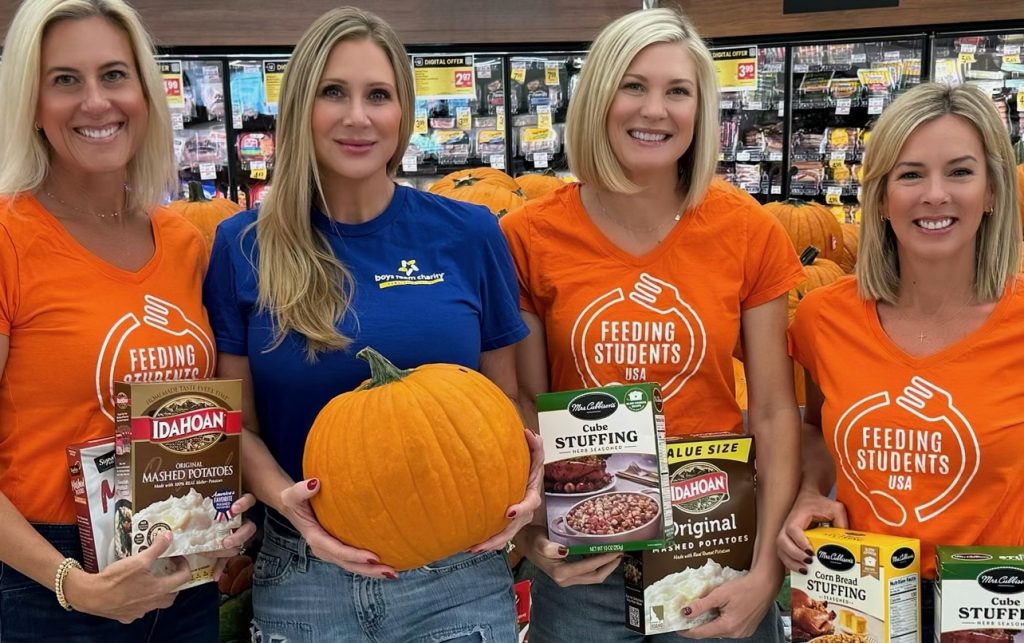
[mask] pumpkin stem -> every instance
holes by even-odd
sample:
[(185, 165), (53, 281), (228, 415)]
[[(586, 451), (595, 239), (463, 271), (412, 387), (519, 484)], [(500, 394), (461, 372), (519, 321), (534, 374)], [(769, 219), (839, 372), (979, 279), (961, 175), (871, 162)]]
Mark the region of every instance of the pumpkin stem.
[(372, 347), (366, 346), (356, 353), (356, 357), (365, 361), (369, 364), (371, 375), (371, 381), (359, 390), (365, 390), (392, 383), (400, 380), (407, 376), (412, 371), (399, 369), (391, 362)]
[(813, 246), (807, 246), (800, 255), (800, 261), (803, 266), (812, 266), (819, 254), (819, 250)]
[(187, 185), (188, 189), (188, 195), (187, 200), (192, 203), (199, 202), (207, 202), (212, 201), (205, 194), (201, 183), (197, 181), (189, 181)]
[(455, 188), (459, 188), (468, 187), (473, 185), (481, 180), (480, 178), (473, 176), (468, 176), (456, 179), (455, 178), (454, 185)]

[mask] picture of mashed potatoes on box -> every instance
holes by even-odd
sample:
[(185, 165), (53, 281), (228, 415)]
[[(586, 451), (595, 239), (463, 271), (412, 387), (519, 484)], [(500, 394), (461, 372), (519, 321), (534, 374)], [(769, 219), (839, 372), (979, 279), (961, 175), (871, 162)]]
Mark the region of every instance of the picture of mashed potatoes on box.
[(566, 546), (572, 554), (638, 550), (664, 546), (672, 527), (668, 495), (667, 470), (664, 460), (665, 444), (660, 388), (654, 384), (637, 384), (544, 394), (537, 397), (540, 434), (544, 442), (544, 482), (549, 538)]
[(687, 618), (682, 610), (690, 604), (724, 583), (745, 576), (752, 562), (756, 528), (755, 469), (753, 437), (730, 434), (716, 434), (669, 441), (667, 447), (671, 499), (675, 527), (673, 540), (664, 548), (628, 555), (625, 561), (627, 626), (646, 635), (690, 629), (713, 619), (717, 614), (707, 613), (698, 618)]
[[(240, 458), (241, 406), (241, 383), (237, 379), (154, 383), (116, 383), (115, 388), (115, 452), (116, 462), (115, 547), (120, 555), (134, 555), (148, 548), (164, 533), (171, 532), (173, 540), (164, 557), (197, 555), (221, 549), (221, 541), (241, 524), (241, 517), (232, 513), (230, 507), (241, 495)], [(193, 568), (193, 584), (212, 580), (212, 564), (199, 569)]]
[(917, 539), (866, 533), (832, 528), (817, 528), (805, 532), (814, 555), (807, 574), (791, 573), (792, 623), (792, 640), (796, 643), (811, 641), (818, 643), (920, 643), (919, 570), (919, 543)]

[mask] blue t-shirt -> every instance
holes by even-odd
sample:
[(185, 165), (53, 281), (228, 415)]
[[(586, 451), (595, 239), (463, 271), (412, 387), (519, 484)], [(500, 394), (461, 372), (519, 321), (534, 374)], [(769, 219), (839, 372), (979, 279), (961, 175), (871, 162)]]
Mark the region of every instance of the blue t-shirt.
[(332, 398), (355, 387), (370, 376), (368, 365), (354, 356), (362, 347), (370, 345), (402, 369), (429, 363), (452, 363), (479, 369), (480, 353), (514, 344), (529, 334), (519, 312), (517, 282), (509, 250), (494, 216), (487, 209), (397, 185), (391, 204), (377, 218), (362, 224), (341, 224), (318, 211), (311, 212), (312, 224), (326, 236), (334, 252), (352, 273), (355, 283), (353, 302), (338, 328), (354, 342), (347, 350), (322, 353), (314, 364), (306, 360), (304, 337), (293, 332), (273, 351), (272, 319), (257, 309), (257, 256), (255, 229), (249, 227), (256, 219), (256, 211), (241, 212), (218, 226), (203, 296), (219, 351), (248, 357), (261, 436), (278, 463), (295, 481), (302, 479), (302, 456), (306, 437), (318, 412)]

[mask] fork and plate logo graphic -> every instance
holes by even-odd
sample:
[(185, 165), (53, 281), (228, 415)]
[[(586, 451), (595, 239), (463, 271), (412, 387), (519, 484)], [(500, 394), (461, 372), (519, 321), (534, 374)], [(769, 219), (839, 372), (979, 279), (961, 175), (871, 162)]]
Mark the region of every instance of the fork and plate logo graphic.
[(647, 273), (641, 273), (628, 294), (623, 288), (615, 288), (595, 298), (580, 312), (572, 327), (571, 344), (576, 368), (584, 387), (594, 387), (648, 381), (661, 381), (663, 400), (671, 399), (699, 369), (706, 355), (707, 338), (703, 321), (691, 305), (684, 300), (676, 285)]
[[(868, 504), (878, 520), (893, 527), (903, 527), (911, 517), (920, 524), (939, 516), (959, 500), (970, 486), (979, 469), (981, 456), (978, 440), (972, 425), (960, 410), (949, 392), (920, 376), (914, 376), (903, 390), (894, 397), (887, 390), (866, 396), (849, 407), (839, 418), (834, 435), (834, 447), (840, 470), (856, 491)], [(922, 485), (920, 477), (947, 480), (946, 486), (923, 495), (923, 490), (933, 489), (936, 485)], [(907, 427), (894, 427), (896, 417), (903, 417)]]

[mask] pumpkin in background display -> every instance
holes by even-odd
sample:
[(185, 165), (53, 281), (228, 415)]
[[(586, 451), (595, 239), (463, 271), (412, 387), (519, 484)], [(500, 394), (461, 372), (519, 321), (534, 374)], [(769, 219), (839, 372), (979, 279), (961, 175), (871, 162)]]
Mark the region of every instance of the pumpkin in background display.
[(560, 179), (552, 172), (547, 171), (543, 173), (530, 173), (518, 175), (515, 180), (526, 199), (530, 200), (542, 197), (563, 187), (566, 183)]
[(823, 259), (836, 260), (842, 251), (842, 229), (834, 214), (825, 206), (817, 203), (793, 199), (780, 202), (768, 202), (764, 207), (779, 219), (790, 238), (795, 249), (799, 251), (809, 246), (815, 246)]
[(490, 168), (478, 168), (451, 173), (430, 186), (429, 192), (454, 199), (486, 206), (494, 214), (500, 217), (527, 202), (514, 179), (503, 172)]
[(216, 228), (221, 221), (242, 210), (241, 206), (226, 198), (216, 197), (211, 199), (205, 195), (202, 184), (196, 181), (189, 181), (188, 186), (188, 194), (187, 198), (169, 203), (167, 207), (180, 214), (200, 230), (209, 247), (212, 244)]
[(304, 476), (321, 480), (321, 491), (310, 500), (320, 524), (344, 544), (374, 552), (383, 563), (399, 570), (412, 569), (468, 549), (501, 531), (509, 523), (505, 511), (525, 496), (530, 457), (522, 423), (512, 402), (494, 383), (472, 369), (450, 364), (430, 364), (402, 371), (368, 346), (356, 355), (370, 364), (371, 378), (353, 391), (336, 396), (319, 413), (306, 440), (303, 462)]
[(842, 231), (842, 240), (843, 248), (836, 262), (846, 274), (852, 274), (855, 269), (859, 245), (859, 225), (850, 223), (841, 223)]
[[(845, 275), (842, 268), (836, 262), (818, 258), (818, 249), (810, 245), (800, 254), (800, 260), (805, 272), (805, 280), (790, 291), (788, 299), (789, 317), (789, 323), (793, 321), (797, 306), (806, 293), (814, 289), (831, 284)], [(794, 377), (796, 400), (801, 406), (806, 404), (805, 376), (804, 369), (794, 362)]]

